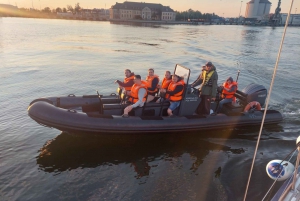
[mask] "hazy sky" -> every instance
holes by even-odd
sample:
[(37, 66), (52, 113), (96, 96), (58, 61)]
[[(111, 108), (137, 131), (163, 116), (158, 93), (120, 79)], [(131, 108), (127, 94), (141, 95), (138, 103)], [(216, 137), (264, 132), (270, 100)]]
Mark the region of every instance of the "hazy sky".
[[(198, 10), (204, 13), (214, 13), (220, 16), (229, 17), (237, 17), (239, 14), (241, 5), (242, 5), (241, 12), (241, 16), (245, 14), (246, 3), (251, 0), (244, 1), (241, 4), (241, 0), (179, 0), (144, 0), (144, 2), (151, 3), (160, 3), (165, 6), (169, 6), (173, 9), (179, 11), (184, 11), (190, 8), (194, 10)], [(48, 7), (53, 8), (61, 7), (62, 8), (71, 5), (73, 6), (78, 2), (82, 8), (109, 8), (117, 2), (122, 3), (125, 1), (107, 0), (0, 0), (0, 3), (4, 4), (8, 4), (17, 5), (20, 9), (20, 7), (31, 8), (32, 6), (37, 9)], [(283, 13), (287, 13), (290, 6), (291, 0), (282, 0), (281, 8)], [(292, 13), (295, 13), (297, 7), (297, 13), (300, 13), (300, 0), (294, 0), (294, 4), (293, 6)], [(272, 4), (271, 9), (271, 13), (274, 13), (275, 9), (277, 6), (278, 0), (269, 0)]]

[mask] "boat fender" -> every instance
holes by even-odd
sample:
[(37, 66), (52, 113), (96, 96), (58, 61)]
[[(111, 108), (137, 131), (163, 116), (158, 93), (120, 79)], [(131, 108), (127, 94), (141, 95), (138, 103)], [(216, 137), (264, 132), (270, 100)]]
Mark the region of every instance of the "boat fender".
[(244, 111), (244, 112), (248, 112), (253, 110), (253, 109), (257, 110), (261, 110), (261, 106), (259, 102), (255, 101), (251, 101), (253, 102), (248, 103), (245, 108)]
[(268, 175), (271, 179), (281, 181), (285, 180), (290, 177), (293, 173), (295, 168), (293, 164), (287, 161), (277, 160), (273, 160), (269, 162), (266, 167), (266, 171)]

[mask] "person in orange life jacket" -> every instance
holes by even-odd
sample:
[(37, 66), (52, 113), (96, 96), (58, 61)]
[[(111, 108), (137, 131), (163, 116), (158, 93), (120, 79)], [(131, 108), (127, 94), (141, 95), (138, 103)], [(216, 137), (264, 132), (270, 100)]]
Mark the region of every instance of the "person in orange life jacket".
[(133, 86), (134, 82), (133, 79), (134, 81), (134, 73), (132, 73), (129, 69), (125, 69), (125, 77), (123, 82), (122, 82), (118, 80), (115, 81), (116, 84), (117, 82), (120, 88), (124, 88), (126, 91), (130, 91), (132, 86)]
[(170, 102), (170, 105), (167, 111), (168, 115), (171, 116), (173, 115), (173, 111), (178, 107), (179, 107), (183, 92), (184, 87), (184, 83), (183, 79), (179, 78), (179, 76), (177, 75), (173, 75), (172, 78), (172, 82), (169, 84), (168, 89), (161, 89), (162, 91), (166, 93), (166, 100), (167, 98)]
[(148, 76), (146, 77), (146, 81), (148, 84), (147, 90), (148, 94), (147, 102), (149, 102), (153, 100), (155, 96), (155, 95), (158, 91), (157, 84), (158, 86), (159, 81), (159, 77), (156, 75), (154, 75), (154, 69), (150, 68), (148, 71)]
[(200, 89), (201, 91), (200, 96), (201, 100), (200, 103), (197, 108), (196, 112), (197, 114), (208, 115), (210, 114), (210, 108), (211, 100), (215, 100), (217, 92), (217, 87), (218, 87), (217, 83), (218, 77), (215, 66), (211, 62), (207, 62), (205, 66), (206, 66), (206, 70), (202, 71), (197, 80), (192, 83), (190, 87), (196, 87), (194, 86), (200, 85)]
[(235, 99), (234, 95), (237, 89), (237, 83), (233, 81), (233, 79), (232, 77), (228, 77), (226, 81), (223, 85), (222, 96), (223, 100), (220, 101), (218, 107), (214, 113), (210, 115), (215, 115), (219, 113), (220, 112), (222, 108), (225, 103), (233, 103), (231, 102)]
[[(161, 89), (167, 89), (172, 80), (172, 76), (170, 71), (166, 71), (165, 74), (164, 78), (161, 85), (158, 85), (158, 87), (160, 90), (160, 96), (163, 97), (164, 97), (165, 93), (162, 92)], [(155, 102), (158, 103), (163, 99), (160, 98)]]
[(132, 86), (131, 91), (126, 91), (126, 95), (130, 96), (129, 97), (129, 101), (133, 104), (128, 106), (124, 109), (124, 113), (122, 116), (126, 118), (127, 116), (128, 118), (128, 113), (134, 108), (143, 106), (146, 100), (147, 94), (147, 82), (141, 80), (141, 76), (139, 75), (135, 75), (134, 78), (134, 83), (136, 83)]
[(166, 71), (164, 77), (164, 78), (161, 85), (158, 85), (158, 88), (161, 89), (167, 89), (169, 85), (172, 81), (172, 76), (170, 71)]

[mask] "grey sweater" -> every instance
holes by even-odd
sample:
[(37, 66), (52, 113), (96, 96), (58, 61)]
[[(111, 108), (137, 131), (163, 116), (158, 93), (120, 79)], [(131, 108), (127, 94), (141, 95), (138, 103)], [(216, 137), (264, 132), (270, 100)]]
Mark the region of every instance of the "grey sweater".
[(146, 91), (146, 89), (142, 88), (140, 88), (138, 92), (138, 101), (131, 106), (134, 108), (135, 108), (139, 106), (140, 107), (142, 107), (144, 104), (143, 99), (145, 95)]

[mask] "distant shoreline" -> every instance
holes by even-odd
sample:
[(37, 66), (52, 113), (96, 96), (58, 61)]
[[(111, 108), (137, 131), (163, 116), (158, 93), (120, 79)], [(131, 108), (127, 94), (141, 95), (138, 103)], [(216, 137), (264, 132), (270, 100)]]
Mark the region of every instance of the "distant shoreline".
[[(228, 22), (199, 22), (179, 21), (166, 21), (146, 20), (130, 20), (110, 19), (102, 19), (96, 18), (98, 19), (88, 18), (89, 19), (83, 18), (75, 18), (77, 17), (68, 18), (55, 15), (45, 15), (37, 17), (31, 16), (6, 16), (0, 15), (0, 19), (2, 17), (11, 17), (28, 18), (47, 19), (55, 19), (70, 20), (89, 21), (105, 21), (115, 23), (140, 23), (155, 24), (174, 25), (236, 25), (255, 26), (271, 26), (273, 25), (265, 24), (254, 24), (256, 23), (248, 24), (244, 23)], [(299, 27), (300, 25), (288, 25), (291, 26)], [(285, 25), (277, 25), (277, 27), (282, 27)]]
[[(254, 26), (270, 26), (272, 25), (260, 24), (250, 24), (231, 22), (198, 22), (180, 21), (165, 21), (143, 20), (125, 20), (111, 19), (108, 21), (112, 22), (121, 23), (146, 23), (159, 24), (163, 24), (172, 25), (170, 24), (179, 25), (183, 24), (192, 25), (237, 25)], [(288, 25), (291, 26), (300, 26), (300, 25)], [(280, 26), (285, 26), (283, 25), (277, 25)]]

